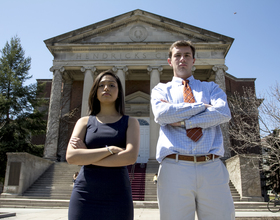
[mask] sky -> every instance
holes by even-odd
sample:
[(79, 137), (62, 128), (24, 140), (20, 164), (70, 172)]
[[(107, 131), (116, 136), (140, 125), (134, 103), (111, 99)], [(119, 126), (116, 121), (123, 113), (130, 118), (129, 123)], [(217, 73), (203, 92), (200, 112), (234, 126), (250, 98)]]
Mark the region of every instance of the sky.
[(29, 83), (36, 83), (36, 79), (52, 79), (52, 74), (49, 70), (52, 65), (53, 57), (45, 45), (44, 40), (111, 18), (136, 9), (140, 9), (152, 13), (217, 33), (224, 35), (235, 39), (226, 57), (225, 64), (228, 68), (228, 73), (238, 78), (256, 78), (255, 84), (257, 96), (260, 97), (272, 86), (278, 81), (280, 84), (278, 63), (280, 63), (280, 0), (179, 0), (175, 1), (169, 0), (105, 0), (107, 1), (88, 0), (0, 0), (0, 49), (3, 49), (7, 41), (17, 35), (20, 39), (26, 57), (31, 57), (31, 70), (28, 72), (33, 76)]

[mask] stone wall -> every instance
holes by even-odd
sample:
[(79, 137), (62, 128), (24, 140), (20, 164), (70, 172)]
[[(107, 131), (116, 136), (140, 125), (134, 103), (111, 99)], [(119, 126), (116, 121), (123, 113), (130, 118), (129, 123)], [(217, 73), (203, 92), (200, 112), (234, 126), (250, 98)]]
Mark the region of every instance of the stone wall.
[(24, 153), (7, 153), (7, 158), (8, 156), (6, 171), (4, 187), (3, 194), (2, 192), (1, 196), (11, 196), (20, 195), (36, 181), (53, 163), (52, 161), (23, 152)]
[(244, 155), (246, 156), (237, 155), (226, 160), (226, 166), (229, 173), (230, 179), (240, 195), (241, 200), (246, 201), (263, 201), (263, 198), (261, 192), (261, 186), (259, 168), (259, 159), (256, 155), (250, 154), (252, 155)]

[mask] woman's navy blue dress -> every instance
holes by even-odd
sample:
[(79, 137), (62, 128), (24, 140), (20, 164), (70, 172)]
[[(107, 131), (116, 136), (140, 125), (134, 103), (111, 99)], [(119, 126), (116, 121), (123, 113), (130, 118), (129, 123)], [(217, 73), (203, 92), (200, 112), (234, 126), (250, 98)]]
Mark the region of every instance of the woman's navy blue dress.
[[(128, 172), (126, 166), (120, 167), (104, 167), (92, 165), (84, 165), (81, 169), (75, 182), (69, 205), (68, 218), (70, 220), (133, 220), (133, 205), (131, 189)], [(85, 138), (84, 142), (89, 149), (106, 147), (104, 145), (112, 145), (124, 148), (126, 147), (126, 134), (128, 123), (128, 116), (123, 116), (118, 122), (103, 124), (98, 122), (95, 116), (89, 116)]]

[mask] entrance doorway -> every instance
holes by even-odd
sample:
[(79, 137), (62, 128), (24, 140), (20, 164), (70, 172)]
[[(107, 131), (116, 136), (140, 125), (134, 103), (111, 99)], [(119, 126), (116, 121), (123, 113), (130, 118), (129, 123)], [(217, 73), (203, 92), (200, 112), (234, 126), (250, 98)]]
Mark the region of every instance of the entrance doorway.
[(137, 118), (139, 122), (140, 126), (140, 147), (138, 156), (137, 163), (147, 163), (149, 159), (150, 138), (150, 131), (149, 120), (151, 120), (147, 117), (148, 118)]

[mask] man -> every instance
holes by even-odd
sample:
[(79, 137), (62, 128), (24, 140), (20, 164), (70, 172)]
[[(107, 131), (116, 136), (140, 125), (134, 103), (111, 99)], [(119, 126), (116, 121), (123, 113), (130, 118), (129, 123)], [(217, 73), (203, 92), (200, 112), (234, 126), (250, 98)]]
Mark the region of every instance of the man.
[(194, 220), (196, 211), (199, 220), (231, 220), (235, 218), (234, 204), (228, 184), (229, 180), (229, 175), (224, 165), (220, 159), (224, 154), (223, 139), (221, 130), (219, 125), (228, 121), (232, 118), (228, 107), (226, 94), (213, 82), (202, 82), (193, 78), (192, 73), (192, 67), (195, 62), (195, 49), (190, 41), (177, 41), (170, 46), (168, 62), (173, 69), (174, 76), (171, 82), (165, 84), (160, 83), (153, 88), (151, 98), (152, 109), (155, 117), (155, 121), (160, 124), (160, 134), (157, 146), (157, 153), (156, 157), (160, 164), (158, 175), (158, 197), (161, 220)]

